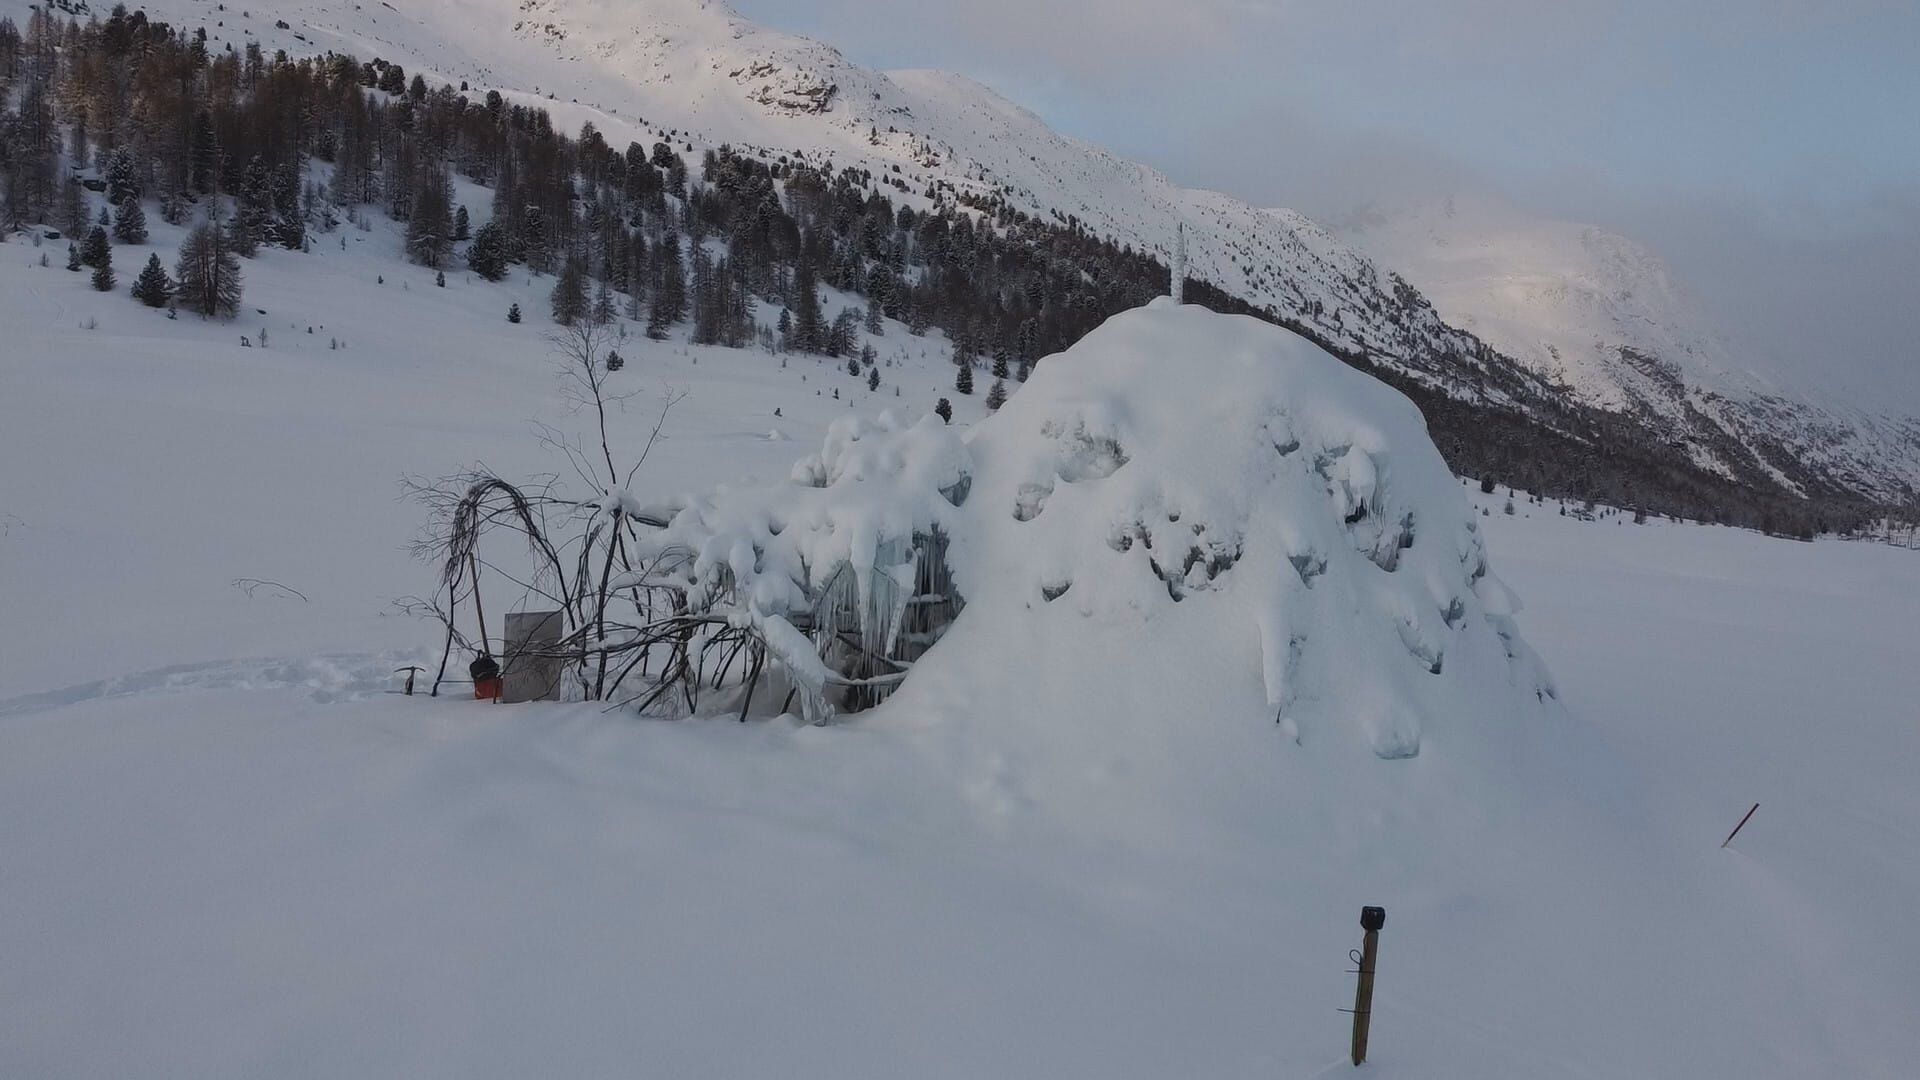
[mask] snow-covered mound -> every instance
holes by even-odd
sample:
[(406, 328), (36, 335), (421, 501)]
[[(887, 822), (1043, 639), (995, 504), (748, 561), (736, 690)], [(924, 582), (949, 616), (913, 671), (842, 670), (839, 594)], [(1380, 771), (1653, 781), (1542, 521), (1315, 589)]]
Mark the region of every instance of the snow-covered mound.
[(1475, 520), (1410, 401), (1289, 332), (1247, 317), (1225, 316), (1163, 300), (1116, 317), (1044, 366), (1004, 409), (977, 427), (968, 441), (973, 478), (952, 545), (954, 579), (968, 606), (957, 626), (1015, 646), (1035, 675), (997, 679), (961, 648), (937, 648), (922, 662), (952, 687), (1131, 685), (1142, 701), (1225, 663), (1204, 700), (1241, 716), (1271, 715), (1298, 738), (1355, 737), (1385, 758), (1413, 756), (1426, 730), (1469, 716), (1516, 716), (1552, 694), (1546, 675), (1515, 631), (1513, 595), (1491, 575)]
[[(873, 666), (847, 670), (846, 626), (824, 608), (858, 612), (859, 656), (901, 660), (904, 692), (925, 681), (1027, 695), (1035, 685), (1081, 687), (1138, 678), (1160, 686), (1224, 660), (1231, 674), (1213, 685), (1220, 712), (1275, 719), (1296, 739), (1344, 732), (1386, 759), (1418, 755), (1424, 730), (1465, 717), (1520, 716), (1553, 693), (1542, 669), (1516, 633), (1513, 595), (1491, 575), (1475, 520), (1410, 401), (1290, 332), (1248, 317), (1226, 316), (1163, 299), (1116, 317), (1053, 359), (998, 413), (961, 439), (935, 417), (906, 428), (892, 418), (836, 421), (821, 453), (800, 461), (787, 484), (734, 489), (684, 505), (642, 554), (649, 568), (669, 567), (694, 605), (753, 625), (805, 692), (825, 698), (840, 684), (864, 692)], [(1032, 670), (1016, 677), (952, 638), (920, 657), (920, 647), (951, 624), (1018, 648)], [(949, 602), (949, 592), (965, 605), (957, 620), (914, 623), (914, 605)], [(813, 631), (817, 647), (805, 647), (794, 626)], [(853, 602), (833, 601), (837, 582)]]

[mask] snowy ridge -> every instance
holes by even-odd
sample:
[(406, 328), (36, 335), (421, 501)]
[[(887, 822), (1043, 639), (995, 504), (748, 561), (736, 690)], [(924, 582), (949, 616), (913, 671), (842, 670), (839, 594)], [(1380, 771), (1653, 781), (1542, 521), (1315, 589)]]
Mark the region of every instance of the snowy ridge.
[[(1363, 230), (1329, 232), (1292, 210), (1258, 209), (1219, 193), (1181, 188), (1156, 171), (1050, 129), (1040, 118), (969, 78), (935, 71), (874, 71), (853, 63), (829, 45), (754, 25), (717, 0), (403, 0), (345, 5), (323, 0), (276, 0), (242, 11), (207, 0), (157, 0), (141, 5), (152, 17), (208, 28), (215, 48), (249, 42), (299, 55), (331, 48), (395, 61), (416, 72), (548, 109), (567, 131), (591, 120), (614, 145), (663, 137), (697, 152), (726, 144), (870, 171), (896, 200), (924, 206), (930, 192), (1000, 202), (1046, 221), (1070, 223), (1166, 260), (1178, 222), (1187, 226), (1190, 275), (1311, 332), (1316, 339), (1459, 399), (1515, 406), (1550, 424), (1544, 404), (1559, 400), (1627, 414), (1697, 466), (1734, 478), (1761, 478), (1789, 491), (1840, 488), (1887, 499), (1920, 482), (1920, 425), (1754, 383), (1692, 311), (1657, 258), (1621, 238), (1579, 225), (1517, 226), (1490, 234), (1433, 211), (1385, 217)], [(62, 5), (81, 18), (95, 12), (82, 0)], [(0, 0), (23, 20), (27, 0)]]
[(702, 0), (522, 0), (431, 0), (344, 9), (321, 0), (285, 0), (243, 15), (208, 0), (160, 0), (139, 6), (155, 18), (208, 27), (213, 47), (251, 42), (297, 55), (331, 48), (398, 62), (411, 71), (546, 108), (569, 131), (591, 120), (613, 144), (672, 135), (696, 152), (725, 144), (870, 170), (906, 203), (925, 206), (928, 191), (995, 200), (1053, 223), (1077, 222), (1092, 233), (1167, 258), (1178, 221), (1188, 226), (1190, 275), (1314, 330), (1320, 339), (1451, 392), (1499, 401), (1548, 391), (1522, 369), (1483, 370), (1472, 338), (1449, 327), (1395, 277), (1297, 214), (1262, 211), (1217, 193), (1183, 189), (1146, 167), (1051, 130), (1036, 116), (965, 76), (925, 71), (876, 72), (853, 64), (829, 45), (749, 24), (721, 3)]
[[(1751, 448), (1782, 447), (1791, 458), (1868, 493), (1891, 495), (1920, 483), (1920, 421), (1834, 401), (1814, 387), (1790, 386), (1740, 359), (1742, 350), (1714, 321), (1654, 251), (1598, 226), (1541, 218), (1489, 197), (1455, 196), (1427, 202), (1362, 208), (1337, 224), (1338, 236), (1406, 274), (1449, 322), (1476, 335), (1563, 389), (1571, 398), (1607, 410), (1635, 414), (1676, 439), (1688, 439), (1697, 464), (1724, 472), (1726, 464), (1697, 438), (1709, 424)], [(1797, 482), (1775, 470), (1774, 478), (1792, 490)]]

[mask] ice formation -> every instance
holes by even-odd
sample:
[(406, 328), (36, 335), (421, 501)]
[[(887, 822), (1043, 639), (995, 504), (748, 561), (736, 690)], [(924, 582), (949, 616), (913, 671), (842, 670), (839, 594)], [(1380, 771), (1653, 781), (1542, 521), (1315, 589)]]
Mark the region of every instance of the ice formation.
[[(1023, 678), (1069, 688), (1244, 656), (1269, 717), (1297, 739), (1308, 729), (1353, 729), (1380, 758), (1413, 757), (1431, 718), (1529, 708), (1554, 694), (1546, 673), (1516, 632), (1514, 595), (1489, 572), (1483, 541), (1460, 489), (1406, 398), (1284, 329), (1163, 299), (1114, 318), (1067, 351), (1044, 360), (1006, 407), (962, 436), (936, 419), (841, 420), (784, 485), (726, 490), (682, 504), (648, 549), (698, 607), (713, 606), (759, 629), (815, 715), (874, 703), (915, 682), (974, 688), (1016, 677), (969, 641), (1019, 642)], [(970, 628), (931, 646), (951, 624)], [(1075, 645), (1097, 629), (1099, 649)]]

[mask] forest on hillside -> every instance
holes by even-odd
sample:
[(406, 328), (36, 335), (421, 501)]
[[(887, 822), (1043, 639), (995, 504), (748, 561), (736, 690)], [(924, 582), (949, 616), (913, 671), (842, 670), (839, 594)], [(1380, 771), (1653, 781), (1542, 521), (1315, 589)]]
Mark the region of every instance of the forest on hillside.
[[(556, 130), (546, 110), (428, 79), (382, 59), (210, 49), (205, 28), (177, 28), (120, 7), (85, 24), (37, 9), (24, 28), (0, 19), (0, 233), (37, 225), (64, 230), (98, 287), (115, 288), (109, 243), (142, 234), (146, 206), (172, 224), (196, 226), (170, 276), (156, 258), (131, 284), (135, 299), (212, 316), (233, 312), (242, 289), (238, 261), (268, 244), (296, 251), (371, 212), (405, 224), (405, 258), (498, 281), (516, 266), (554, 278), (550, 319), (635, 319), (654, 338), (684, 332), (695, 342), (872, 359), (871, 341), (892, 319), (916, 335), (938, 329), (952, 342), (956, 393), (974, 393), (976, 368), (998, 394), (1109, 317), (1168, 291), (1169, 269), (1151, 255), (1091, 234), (1076, 221), (1043, 221), (990, 200), (935, 190), (912, 192), (901, 178), (769, 150), (702, 149), (664, 129), (649, 145), (614, 146), (590, 123), (573, 135)], [(1760, 474), (1729, 478), (1694, 467), (1685, 447), (1667, 445), (1629, 418), (1517, 392), (1448, 394), (1198, 280), (1186, 283), (1187, 301), (1285, 324), (1413, 397), (1455, 471), (1535, 492), (1800, 535), (1853, 526), (1873, 512), (1839, 492), (1825, 491), (1783, 452), (1768, 462), (1815, 495), (1797, 499)], [(456, 200), (456, 175), (491, 192), (486, 218)], [(857, 297), (864, 310), (824, 315), (822, 288)], [(1442, 357), (1462, 371), (1487, 370), (1467, 357)]]

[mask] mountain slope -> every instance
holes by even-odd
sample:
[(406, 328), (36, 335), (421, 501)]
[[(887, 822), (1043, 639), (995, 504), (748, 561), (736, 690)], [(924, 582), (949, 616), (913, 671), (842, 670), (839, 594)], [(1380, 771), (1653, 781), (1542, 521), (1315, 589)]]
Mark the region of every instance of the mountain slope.
[(1876, 413), (1782, 381), (1741, 360), (1749, 353), (1719, 328), (1658, 255), (1628, 238), (1593, 225), (1542, 218), (1488, 196), (1455, 196), (1404, 205), (1364, 207), (1334, 224), (1335, 235), (1406, 274), (1446, 318), (1563, 388), (1570, 397), (1599, 408), (1643, 416), (1674, 433), (1708, 422), (1754, 446), (1775, 441), (1791, 456), (1860, 489), (1889, 495), (1920, 482), (1919, 423), (1899, 415)]
[[(716, 0), (422, 0), (346, 6), (324, 0), (271, 0), (266, 8), (237, 11), (208, 0), (157, 0), (143, 7), (155, 18), (208, 27), (215, 48), (255, 43), (295, 55), (333, 49), (396, 62), (415, 72), (546, 108), (566, 131), (591, 121), (614, 146), (665, 137), (694, 152), (724, 144), (867, 172), (895, 200), (919, 207), (940, 200), (1027, 214), (1165, 258), (1179, 223), (1189, 232), (1189, 275), (1373, 369), (1450, 399), (1515, 412), (1569, 444), (1597, 446), (1601, 427), (1720, 482), (1756, 492), (1896, 498), (1920, 473), (1920, 433), (1896, 423), (1874, 426), (1853, 415), (1684, 375), (1698, 364), (1717, 365), (1706, 343), (1680, 339), (1611, 358), (1575, 348), (1546, 364), (1487, 313), (1474, 311), (1482, 336), (1460, 328), (1394, 271), (1293, 211), (1258, 209), (1217, 193), (1183, 189), (1152, 170), (1050, 129), (1036, 116), (965, 77), (926, 71), (878, 72), (854, 64), (828, 45), (751, 24)], [(64, 9), (86, 16), (87, 0), (62, 0)]]

